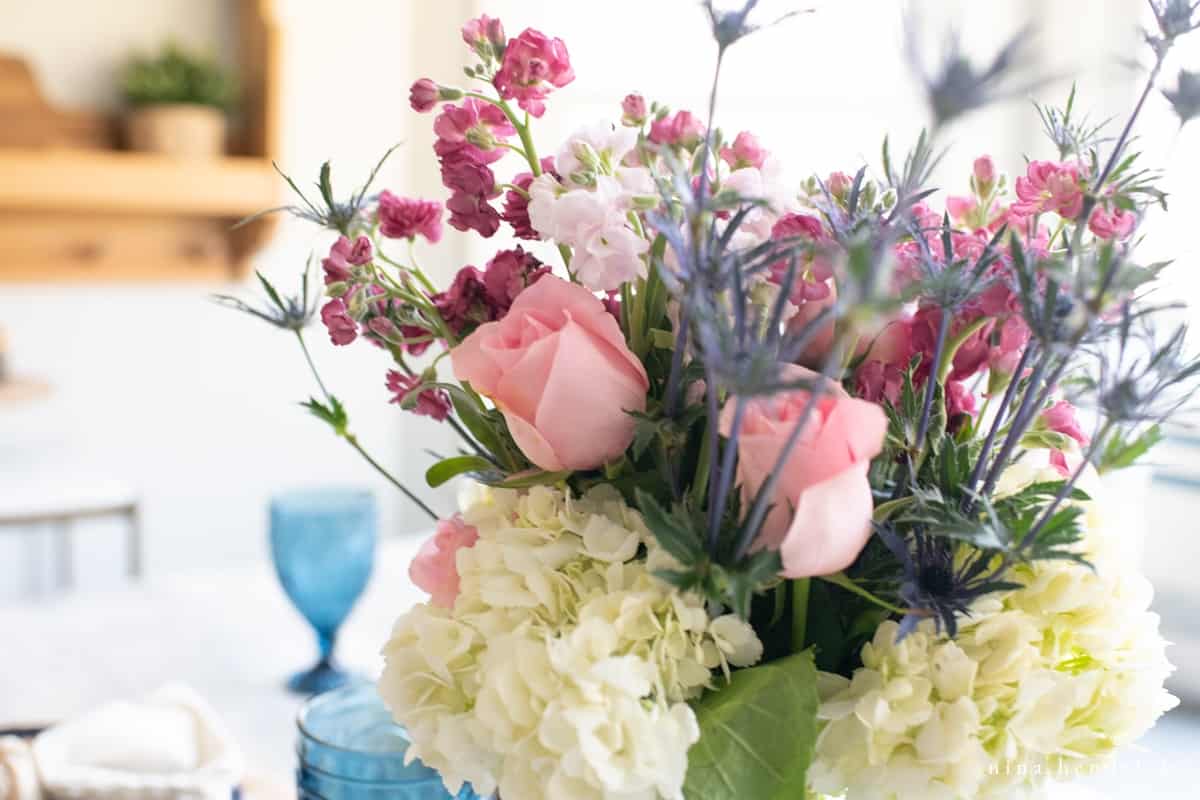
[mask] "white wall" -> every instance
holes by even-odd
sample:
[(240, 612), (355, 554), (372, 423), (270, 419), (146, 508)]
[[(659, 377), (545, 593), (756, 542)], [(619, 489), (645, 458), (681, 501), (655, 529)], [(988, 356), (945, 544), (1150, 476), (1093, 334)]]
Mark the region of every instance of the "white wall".
[[(294, 404), (315, 391), (294, 342), (274, 330), (211, 304), (212, 292), (253, 292), (243, 284), (0, 286), (0, 323), (8, 332), (14, 371), (47, 378), (55, 387), (47, 403), (0, 410), (0, 496), (25, 474), (53, 475), (44, 486), (99, 475), (125, 480), (143, 491), (148, 570), (157, 572), (215, 565), (264, 556), (266, 500), (274, 490), (305, 484), (368, 484), (378, 488), (385, 533), (420, 530), (428, 523), (366, 468), (349, 449)], [(283, 166), (307, 184), (325, 158), (334, 160), (336, 185), (348, 191), (389, 145), (409, 137), (407, 95), (414, 24), (429, 12), (410, 3), (358, 0), (330, 4), (303, 0), (278, 0), (285, 37)], [(210, 2), (124, 0), (43, 4), (0, 0), (0, 48), (26, 53), (39, 69), (46, 92), (55, 102), (106, 105), (113, 99), (108, 76), (130, 47), (150, 47), (169, 34), (194, 47), (220, 51), (229, 29), (233, 0)], [(440, 428), (388, 404), (383, 382), (388, 360), (367, 344), (334, 350), (318, 323), (308, 336), (329, 385), (345, 401), (361, 439), (411, 486), (422, 487), (427, 447), (445, 451), (451, 443)], [(310, 250), (328, 247), (305, 227), (288, 224), (257, 262), (280, 285), (294, 285)], [(0, 600), (24, 593), (41, 582), (40, 551), (23, 548), (18, 535), (0, 530)], [(95, 523), (81, 534), (81, 583), (87, 585), (119, 579), (118, 529)], [(415, 160), (415, 142), (388, 165), (378, 186), (402, 186)], [(454, 245), (438, 251), (437, 269), (447, 271), (458, 266)], [(465, 17), (448, 1), (438, 6), (454, 20)], [(451, 510), (445, 493), (433, 503), (441, 510)], [(443, 48), (445, 61), (459, 58), (456, 52)], [(412, 137), (426, 148), (428, 134)]]

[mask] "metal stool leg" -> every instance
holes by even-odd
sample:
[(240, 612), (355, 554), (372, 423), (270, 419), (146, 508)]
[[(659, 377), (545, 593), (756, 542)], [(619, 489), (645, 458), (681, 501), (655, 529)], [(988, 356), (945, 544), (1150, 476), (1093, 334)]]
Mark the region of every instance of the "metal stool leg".
[(72, 522), (68, 519), (63, 519), (54, 526), (54, 534), (56, 558), (57, 580), (59, 589), (69, 589), (74, 587), (75, 582), (72, 534)]

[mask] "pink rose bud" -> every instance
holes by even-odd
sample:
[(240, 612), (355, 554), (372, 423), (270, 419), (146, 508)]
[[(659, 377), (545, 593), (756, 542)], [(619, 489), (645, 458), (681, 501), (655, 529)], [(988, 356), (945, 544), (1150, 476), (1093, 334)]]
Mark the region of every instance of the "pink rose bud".
[(720, 156), (733, 170), (748, 167), (761, 168), (767, 155), (767, 151), (762, 147), (754, 134), (744, 130), (738, 134), (730, 147), (722, 148)]
[(596, 296), (582, 286), (546, 274), (519, 294), (504, 319), (482, 325), (450, 352), (455, 376), (492, 400), (504, 415), (515, 443), (532, 463), (547, 471), (592, 469), (622, 455), (633, 439), (636, 419), (628, 413), (645, 411), (649, 381), (642, 363), (628, 348), (619, 325)]
[(640, 127), (645, 121), (648, 113), (645, 99), (642, 95), (635, 93), (631, 93), (625, 97), (622, 103), (623, 116), (621, 121), (626, 125), (632, 127)]
[(412, 83), (409, 98), (412, 109), (420, 113), (431, 111), (436, 105), (439, 98), (439, 90), (437, 84), (427, 78), (422, 78)]
[[(782, 467), (773, 506), (754, 546), (781, 551), (784, 576), (794, 578), (833, 573), (851, 564), (870, 538), (874, 503), (867, 474), (871, 459), (881, 452), (888, 422), (880, 405), (850, 397), (839, 385), (829, 381), (795, 446)], [(746, 405), (738, 442), (737, 480), (741, 487), (743, 511), (750, 508), (758, 491), (764, 485), (811, 396), (809, 391), (798, 390), (753, 398)], [(730, 435), (736, 403), (727, 399), (720, 419), (721, 433)], [(818, 374), (797, 366), (789, 366), (786, 378), (821, 380)]]
[(410, 565), (409, 576), (415, 585), (428, 593), (433, 604), (447, 609), (452, 608), (460, 590), (460, 577), (457, 566), (457, 555), (460, 549), (473, 547), (478, 540), (479, 535), (476, 528), (466, 523), (459, 514), (448, 519), (439, 521), (433, 536), (425, 542)]
[(1075, 440), (1082, 445), (1088, 444), (1090, 439), (1083, 431), (1077, 419), (1075, 406), (1065, 400), (1060, 400), (1041, 414), (1040, 423), (1048, 430), (1065, 435)]
[(982, 155), (975, 160), (973, 166), (973, 176), (977, 193), (983, 196), (989, 195), (995, 184), (996, 178), (995, 165), (990, 155)]

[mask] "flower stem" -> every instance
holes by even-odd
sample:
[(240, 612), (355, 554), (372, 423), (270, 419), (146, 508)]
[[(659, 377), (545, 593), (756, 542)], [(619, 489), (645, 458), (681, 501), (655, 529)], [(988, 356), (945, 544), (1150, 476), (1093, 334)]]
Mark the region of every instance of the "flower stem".
[(984, 469), (1000, 429), (1015, 397), (1017, 388), (1022, 375), (1035, 349), (1032, 344), (1025, 348), (1013, 374), (982, 447), (964, 491), (964, 508), (968, 514), (974, 505), (973, 491), (983, 476)]
[(792, 652), (800, 652), (806, 644), (807, 626), (807, 621), (811, 583), (809, 578), (791, 580), (792, 594), (792, 619), (791, 632)]
[(880, 598), (857, 584), (842, 572), (818, 577), (822, 580), (844, 589), (894, 614), (905, 615), (907, 611)]
[(355, 435), (347, 432), (341, 435), (378, 473), (386, 479), (416, 505), (435, 522), (439, 520), (438, 515), (427, 505), (401, 483), (373, 458), (365, 450), (359, 443)]

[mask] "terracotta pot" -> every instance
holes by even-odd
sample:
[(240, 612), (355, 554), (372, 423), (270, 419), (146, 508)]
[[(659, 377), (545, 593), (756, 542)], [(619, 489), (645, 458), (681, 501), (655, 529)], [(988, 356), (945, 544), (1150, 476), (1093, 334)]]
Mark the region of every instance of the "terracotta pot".
[(127, 141), (130, 149), (188, 159), (215, 158), (224, 154), (227, 123), (225, 114), (216, 108), (191, 104), (166, 104), (138, 108), (130, 111), (126, 119)]

